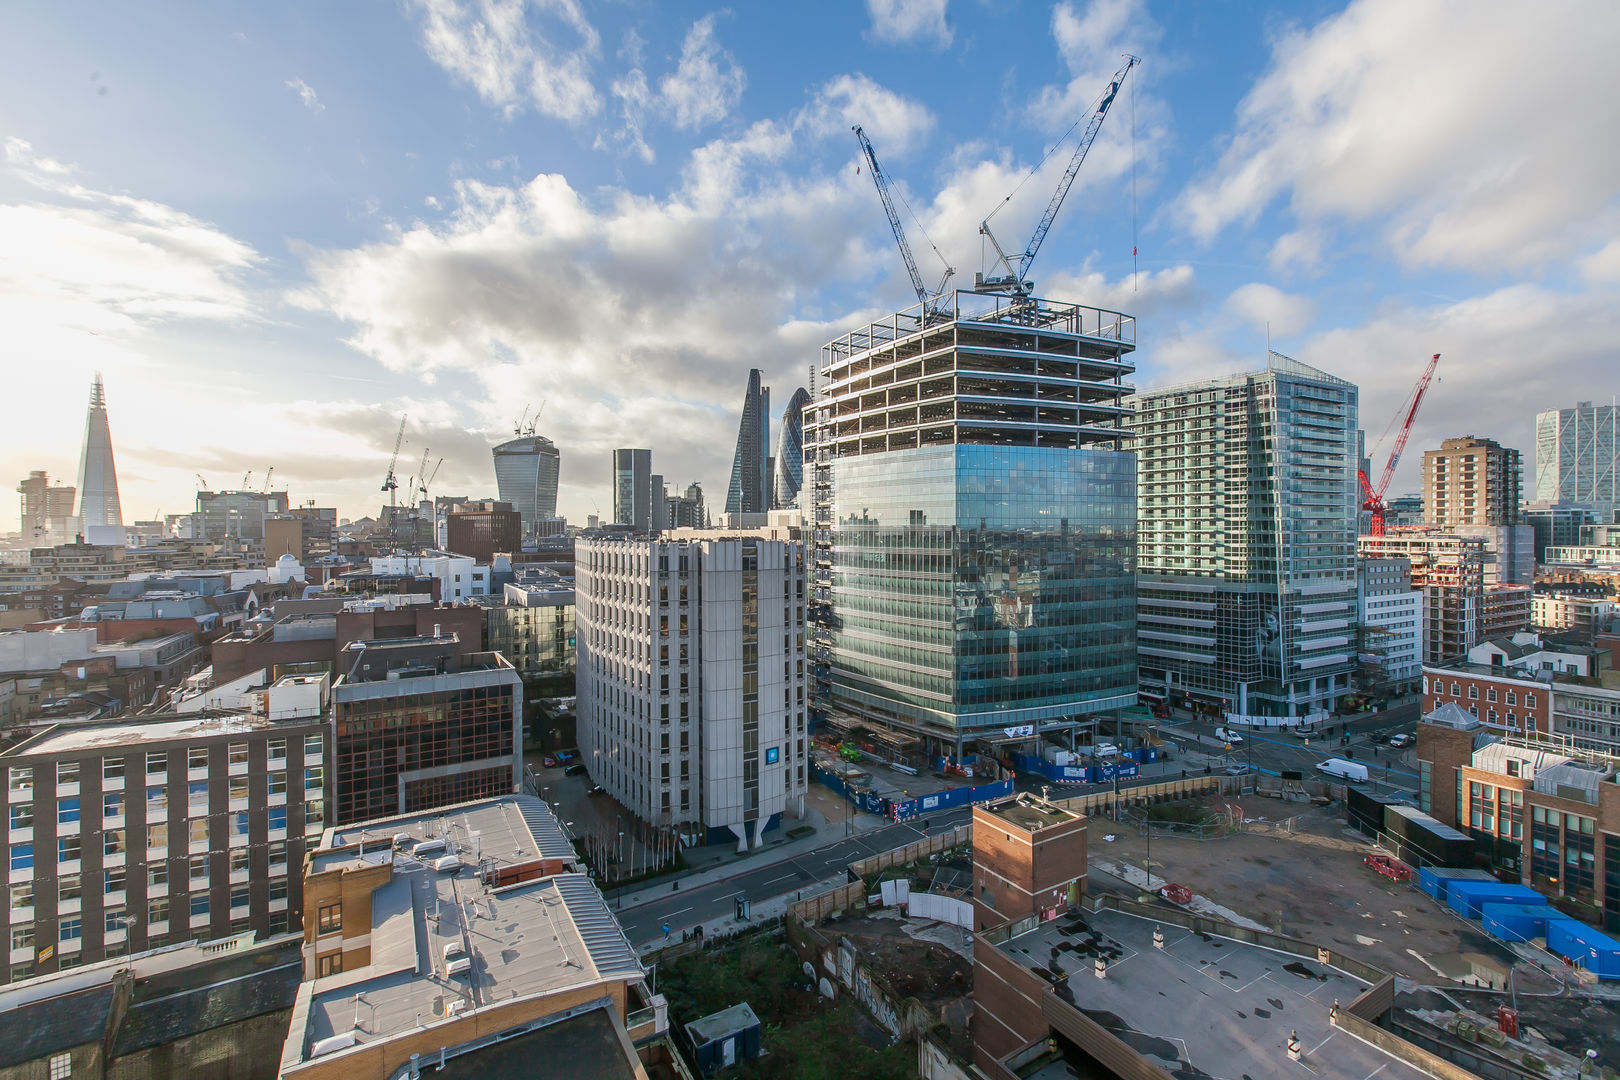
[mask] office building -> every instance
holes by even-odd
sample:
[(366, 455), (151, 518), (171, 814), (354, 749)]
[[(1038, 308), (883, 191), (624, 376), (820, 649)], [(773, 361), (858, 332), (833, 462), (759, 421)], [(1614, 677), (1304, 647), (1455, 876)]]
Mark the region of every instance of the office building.
[(490, 564), (497, 553), (511, 554), (521, 548), (525, 532), (519, 511), (507, 502), (488, 501), (464, 503), (447, 515), (448, 550), (459, 555), (469, 556), (477, 563)]
[(1485, 587), (1485, 540), (1480, 537), (1464, 537), (1453, 532), (1416, 527), (1394, 528), (1382, 536), (1362, 535), (1356, 541), (1360, 558), (1403, 557), (1410, 562), (1413, 586), (1424, 593), (1423, 628), (1424, 632), (1423, 663), (1440, 664), (1459, 659), (1481, 640), (1481, 619)]
[(263, 542), (266, 538), (265, 525), (268, 517), (289, 513), (289, 497), (287, 491), (198, 491), (195, 525), (199, 537), (214, 540), (250, 540)]
[[(1489, 731), (1477, 717), (1450, 702), (1427, 712), (1417, 728), (1420, 807), (1443, 823), (1470, 834), (1500, 876), (1509, 876), (1549, 896), (1570, 898), (1596, 910), (1605, 931), (1620, 931), (1620, 758), (1614, 749), (1598, 750), (1559, 736)], [(1620, 704), (1620, 691), (1610, 691), (1604, 705), (1611, 709)], [(1560, 679), (1552, 684), (1556, 697), (1573, 683)], [(1611, 726), (1617, 714), (1608, 713)]]
[(801, 817), (807, 780), (805, 636), (805, 551), (798, 541), (697, 532), (656, 540), (613, 538), (580, 541), (576, 552), (577, 718), (580, 752), (592, 778), (642, 821), (713, 841), (733, 839), (741, 850), (757, 846), (782, 813)]
[(1536, 415), (1536, 470), (1533, 497), (1538, 502), (1567, 506), (1581, 506), (1594, 510), (1601, 520), (1608, 521), (1620, 503), (1620, 442), (1617, 438), (1617, 418), (1620, 408), (1581, 402), (1574, 408), (1544, 411)]
[(669, 528), (704, 528), (708, 523), (703, 493), (700, 484), (695, 482), (688, 485), (683, 494), (678, 496), (666, 496), (665, 507), (665, 515)]
[(774, 463), (771, 509), (793, 509), (799, 506), (799, 494), (803, 485), (804, 455), (802, 418), (804, 409), (810, 404), (809, 393), (802, 387), (796, 389), (788, 401), (782, 417)]
[(299, 928), (300, 878), (306, 834), (318, 837), (326, 822), (325, 727), (321, 715), (280, 721), (241, 711), (53, 726), (1, 752), (10, 820), (9, 980), (190, 940), (220, 938), (251, 929), (264, 936)]
[(613, 451), (613, 523), (632, 526), (636, 533), (646, 533), (651, 527), (652, 517), (650, 501), (652, 495), (651, 484), (652, 470), (650, 449), (625, 448)]
[(769, 388), (761, 385), (761, 370), (750, 369), (739, 427), (725, 509), (727, 514), (764, 514), (770, 507), (770, 497)]
[(1422, 670), (1424, 593), (1413, 586), (1410, 560), (1404, 557), (1357, 559), (1359, 650), (1363, 688), (1385, 694), (1403, 694), (1418, 686)]
[(1534, 583), (1536, 566), (1535, 531), (1529, 524), (1514, 525), (1460, 525), (1445, 527), (1445, 531), (1461, 536), (1483, 538), (1485, 543), (1484, 581), (1487, 587), (1497, 585), (1515, 585), (1528, 586)]
[(524, 535), (535, 534), (540, 523), (555, 518), (560, 470), (560, 453), (551, 440), (530, 432), (493, 447), (493, 454), (499, 500), (509, 504), (519, 514)]
[(124, 543), (123, 523), (104, 388), (101, 376), (97, 373), (92, 386), (78, 476), (78, 489), (81, 500), (79, 518), (84, 540), (91, 544), (115, 545)]
[(1539, 563), (1546, 561), (1546, 549), (1550, 547), (1580, 546), (1582, 527), (1595, 521), (1595, 513), (1587, 507), (1565, 506), (1532, 501), (1524, 504), (1521, 513), (1523, 521), (1533, 529), (1533, 547), (1535, 560)]
[(71, 486), (50, 483), (46, 471), (33, 470), (18, 486), (17, 491), (21, 495), (20, 530), (23, 543), (31, 547), (43, 547), (72, 542), (79, 531), (75, 508), (77, 489)]
[(1470, 435), (1444, 440), (1440, 449), (1425, 451), (1422, 460), (1423, 491), (1426, 523), (1441, 526), (1513, 526), (1519, 523), (1522, 475), (1521, 455), (1518, 450), (1504, 447), (1492, 440)]
[(299, 988), (277, 1074), (291, 1080), (398, 1080), (442, 1072), (449, 1078), (531, 1075), (691, 1080), (669, 1043), (667, 1006), (648, 986), (646, 972), (601, 894), (579, 868), (571, 843), (548, 807), (537, 798), (512, 796), (462, 804), (431, 814), (392, 816), (326, 832), (306, 869), (306, 980)]
[(803, 417), (816, 553), (816, 657), (820, 703), (831, 715), (912, 734), (929, 753), (958, 753), (978, 737), (1083, 727), (1136, 702), (1135, 455), (1123, 448), (1135, 326), (1130, 316), (1049, 301), (954, 293), (928, 312), (913, 307), (825, 345), (816, 400)]
[(345, 824), (396, 813), (409, 813), (517, 791), (521, 775), (522, 683), (512, 665), (497, 653), (459, 653), (457, 637), (436, 633), (424, 637), (349, 643), (339, 658), (339, 676), (332, 690), (334, 788), (332, 821)]
[(266, 565), (273, 565), (284, 555), (291, 555), (305, 567), (313, 565), (332, 555), (336, 518), (335, 508), (297, 506), (284, 513), (272, 511), (263, 517), (263, 542)]
[(1353, 384), (1273, 352), (1264, 371), (1147, 392), (1133, 398), (1139, 471), (1138, 569), (1139, 645), (1143, 692), (1185, 706), (1245, 715), (1306, 716), (1330, 710), (1348, 689), (1355, 666), (1357, 603), (1356, 538), (1360, 503), (1355, 468), (1358, 391)]
[(1598, 634), (1607, 632), (1615, 616), (1616, 604), (1612, 596), (1550, 586), (1545, 587), (1537, 586), (1532, 601), (1532, 626), (1539, 631), (1570, 633), (1587, 642), (1593, 642)]
[(487, 563), (478, 563), (472, 555), (454, 552), (426, 550), (420, 554), (404, 555), (374, 556), (369, 560), (372, 575), (396, 577), (432, 577), (438, 584), (438, 598), (445, 603), (457, 603), (475, 596), (489, 595), (491, 591), (491, 569)]

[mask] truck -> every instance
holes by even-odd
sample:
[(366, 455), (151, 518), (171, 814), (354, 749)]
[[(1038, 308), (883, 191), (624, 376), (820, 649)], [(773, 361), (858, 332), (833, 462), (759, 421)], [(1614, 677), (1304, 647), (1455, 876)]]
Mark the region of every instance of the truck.
[(1365, 783), (1368, 779), (1368, 771), (1365, 765), (1339, 758), (1330, 758), (1314, 766), (1318, 771), (1330, 776), (1344, 780), (1351, 783)]
[(1216, 727), (1214, 731), (1214, 736), (1217, 740), (1234, 745), (1242, 744), (1244, 741), (1243, 735), (1233, 729), (1222, 727)]

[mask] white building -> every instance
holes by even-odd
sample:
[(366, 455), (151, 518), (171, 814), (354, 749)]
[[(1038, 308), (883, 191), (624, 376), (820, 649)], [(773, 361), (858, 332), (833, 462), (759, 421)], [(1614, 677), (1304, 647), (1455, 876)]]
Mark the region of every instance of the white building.
[(420, 554), (384, 556), (375, 556), (370, 559), (372, 574), (394, 576), (417, 575), (433, 576), (440, 582), (440, 601), (447, 604), (461, 602), (472, 596), (490, 595), (491, 589), (491, 572), (489, 566), (479, 565), (470, 557), (441, 551), (431, 551)]
[(580, 751), (593, 779), (644, 821), (686, 832), (729, 830), (741, 850), (762, 843), (762, 833), (780, 813), (801, 816), (806, 788), (805, 549), (801, 542), (717, 533), (660, 540), (617, 538), (580, 541), (576, 549), (577, 716)]
[(1422, 669), (1424, 592), (1413, 588), (1410, 559), (1402, 557), (1357, 559), (1359, 624), (1361, 637), (1360, 658), (1365, 671), (1369, 667), (1376, 670), (1378, 679), (1396, 688), (1414, 687), (1420, 682)]

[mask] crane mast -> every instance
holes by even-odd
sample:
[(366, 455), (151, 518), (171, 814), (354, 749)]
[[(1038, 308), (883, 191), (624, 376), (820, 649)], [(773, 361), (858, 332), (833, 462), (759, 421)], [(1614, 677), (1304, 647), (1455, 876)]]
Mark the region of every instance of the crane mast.
[(1023, 251), (1009, 256), (990, 230), (989, 221), (1012, 199), (1010, 194), (981, 222), (979, 231), (989, 242), (996, 255), (996, 263), (1003, 272), (998, 276), (975, 275), (975, 291), (1028, 297), (1035, 286), (1025, 275), (1041, 247), (1129, 71), (1140, 62), (1140, 58), (1125, 53), (1126, 62), (1115, 74), (1094, 110), (1072, 158), (1030, 240)]
[(407, 420), (407, 416), (402, 416), (385, 478), (381, 490), (389, 493), (388, 535), (392, 549), (395, 532), (397, 479), (396, 468)]
[(1362, 509), (1371, 513), (1371, 535), (1382, 536), (1386, 531), (1387, 504), (1384, 497), (1409, 438), (1417, 415), (1442, 354), (1434, 354), (1414, 387), (1409, 404), (1404, 407), (1404, 415), (1392, 452), (1381, 473), (1377, 485), (1373, 485), (1365, 472), (1358, 469), (1358, 482), (1363, 495)]
[(855, 125), (852, 130), (858, 139), (883, 205), (895, 240), (903, 259), (914, 290), (920, 303), (926, 304), (932, 298), (941, 294), (955, 271), (935, 247), (935, 253), (947, 267), (938, 287), (931, 291), (925, 285), (904, 230), (903, 224), (895, 206), (887, 177), (879, 164), (872, 144), (860, 125)]

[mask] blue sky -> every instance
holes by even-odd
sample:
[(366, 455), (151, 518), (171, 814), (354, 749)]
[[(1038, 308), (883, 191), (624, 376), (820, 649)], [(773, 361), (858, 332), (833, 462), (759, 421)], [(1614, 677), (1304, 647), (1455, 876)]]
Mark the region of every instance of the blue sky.
[[(411, 417), (399, 474), (443, 456), (435, 493), (493, 493), (489, 448), (531, 403), (563, 453), (562, 511), (576, 521), (608, 503), (609, 450), (651, 445), (657, 472), (723, 497), (747, 368), (760, 366), (782, 404), (829, 337), (914, 300), (849, 125), (861, 122), (906, 201), (966, 282), (983, 266), (977, 224), (1010, 190), (1019, 194), (995, 220), (999, 239), (1022, 244), (1069, 156), (1064, 146), (1021, 188), (1019, 183), (1100, 93), (1124, 51), (1141, 56), (1032, 271), (1042, 295), (1136, 314), (1142, 387), (1257, 367), (1272, 346), (1363, 385), (1363, 425), (1376, 441), (1431, 352), (1446, 354), (1412, 446), (1471, 431), (1532, 451), (1533, 413), (1620, 393), (1613, 313), (1620, 279), (1620, 8), (1610, 3), (1205, 3), (894, 0), (814, 5), (575, 4), (566, 0), (376, 0), (339, 5), (8, 5), (0, 14), (0, 351), (12, 400), (0, 460), (15, 478), (39, 467), (72, 482), (91, 373), (105, 373), (127, 521), (190, 508), (197, 473), (219, 488), (275, 466), (275, 485), (354, 517), (373, 512), (400, 414)], [(916, 224), (907, 220), (927, 278), (939, 273)], [(1417, 454), (1409, 453), (1394, 489), (1415, 489)]]

